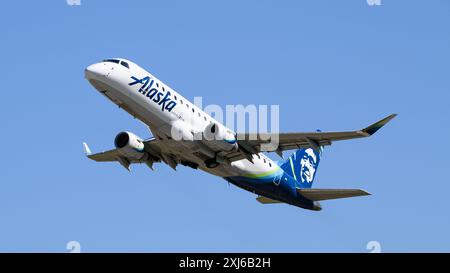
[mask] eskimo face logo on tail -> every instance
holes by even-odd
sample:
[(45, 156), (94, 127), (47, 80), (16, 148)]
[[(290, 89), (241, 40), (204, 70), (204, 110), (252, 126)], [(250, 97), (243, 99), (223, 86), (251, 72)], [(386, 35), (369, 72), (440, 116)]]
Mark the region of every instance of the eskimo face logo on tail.
[(317, 167), (318, 163), (318, 159), (312, 148), (309, 148), (305, 150), (300, 160), (300, 173), (301, 181), (304, 182), (312, 183)]
[(171, 112), (177, 103), (171, 99), (171, 95), (170, 91), (163, 92), (156, 87), (155, 81), (148, 76), (144, 77), (145, 78), (140, 79), (134, 76), (130, 77), (133, 81), (128, 84), (129, 86), (133, 86), (137, 84), (141, 84), (141, 88), (137, 91), (153, 102), (161, 106), (161, 110), (164, 112), (166, 110)]

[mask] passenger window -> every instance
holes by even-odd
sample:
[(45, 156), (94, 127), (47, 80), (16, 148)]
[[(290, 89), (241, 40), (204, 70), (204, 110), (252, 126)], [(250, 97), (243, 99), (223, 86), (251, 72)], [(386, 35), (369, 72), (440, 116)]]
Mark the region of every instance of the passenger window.
[(162, 90), (165, 91), (165, 88), (163, 87), (162, 86)]
[(177, 96), (175, 94), (174, 99), (177, 100)]
[(159, 87), (159, 83), (156, 83), (157, 87)]
[(264, 158), (263, 162), (264, 160), (264, 163), (266, 163), (266, 159)]
[(270, 168), (272, 166), (270, 162), (269, 163)]
[(190, 105), (186, 104), (187, 108), (189, 108), (189, 106)]
[(183, 104), (183, 100), (180, 100), (180, 103)]
[(204, 115), (204, 120), (207, 121), (206, 115), (205, 117)]

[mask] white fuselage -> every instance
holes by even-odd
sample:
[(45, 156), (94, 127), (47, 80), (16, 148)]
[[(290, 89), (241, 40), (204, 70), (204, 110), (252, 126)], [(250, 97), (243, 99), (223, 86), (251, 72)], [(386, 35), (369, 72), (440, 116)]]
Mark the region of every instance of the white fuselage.
[[(167, 141), (172, 139), (174, 127), (182, 131), (182, 134), (191, 136), (197, 134), (201, 134), (208, 125), (212, 123), (216, 124), (230, 134), (235, 133), (217, 121), (193, 104), (187, 99), (142, 68), (130, 61), (122, 59), (112, 59), (122, 62), (126, 62), (127, 66), (117, 63), (106, 61), (94, 64), (86, 68), (85, 76), (96, 89), (120, 107), (149, 126), (155, 138), (159, 140), (164, 153), (188, 161), (197, 163), (200, 169), (212, 174), (223, 177), (247, 175), (256, 175), (274, 171), (280, 167), (263, 153), (253, 156), (253, 163), (246, 159), (239, 160), (226, 164), (220, 164), (214, 168), (209, 168), (204, 165), (205, 148), (199, 146), (192, 141)], [(213, 150), (212, 153), (219, 152)]]

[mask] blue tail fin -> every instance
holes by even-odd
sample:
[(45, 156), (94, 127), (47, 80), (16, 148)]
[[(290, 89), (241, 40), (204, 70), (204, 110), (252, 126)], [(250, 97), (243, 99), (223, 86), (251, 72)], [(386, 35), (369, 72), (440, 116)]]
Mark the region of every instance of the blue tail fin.
[(307, 148), (305, 149), (300, 149), (296, 151), (286, 160), (280, 166), (287, 174), (291, 175), (294, 179), (300, 183), (302, 188), (311, 188), (313, 182), (315, 177), (320, 160), (321, 152), (318, 152), (311, 148)]

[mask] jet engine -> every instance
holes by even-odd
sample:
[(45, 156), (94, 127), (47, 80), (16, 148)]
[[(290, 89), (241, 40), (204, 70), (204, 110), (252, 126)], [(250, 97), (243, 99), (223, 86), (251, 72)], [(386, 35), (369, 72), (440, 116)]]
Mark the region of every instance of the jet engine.
[(210, 123), (212, 124), (207, 125), (205, 129), (204, 128), (203, 139), (204, 143), (212, 149), (216, 151), (230, 151), (238, 149), (238, 145), (235, 134), (223, 126), (215, 123)]
[(130, 132), (121, 132), (115, 137), (114, 144), (118, 150), (125, 158), (135, 160), (147, 160), (148, 154), (144, 150), (144, 145), (143, 140), (134, 134)]

